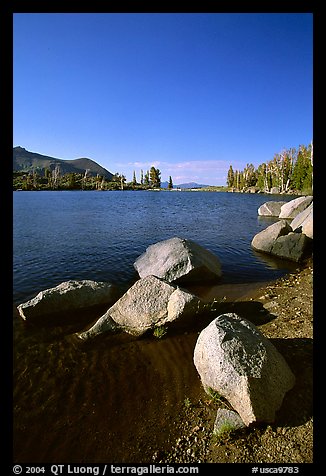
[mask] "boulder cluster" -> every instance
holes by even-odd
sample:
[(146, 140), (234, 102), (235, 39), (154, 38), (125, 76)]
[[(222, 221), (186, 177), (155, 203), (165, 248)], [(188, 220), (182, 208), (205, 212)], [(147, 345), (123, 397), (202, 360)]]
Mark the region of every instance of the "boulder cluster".
[[(18, 306), (19, 315), (25, 320), (39, 324), (48, 315), (73, 312), (100, 304), (107, 305), (109, 309), (84, 331), (75, 336), (83, 342), (105, 333), (121, 331), (137, 336), (180, 320), (194, 318), (199, 319), (206, 306), (198, 297), (182, 287), (190, 283), (204, 283), (219, 279), (222, 274), (220, 261), (217, 256), (190, 240), (175, 237), (152, 245), (135, 261), (134, 266), (140, 278), (120, 297), (117, 288), (109, 283), (89, 281), (67, 281), (53, 288), (42, 291), (34, 298)], [(227, 422), (236, 429), (258, 422), (273, 422), (285, 395), (294, 385), (295, 377), (282, 356), (268, 339), (250, 322), (233, 313), (217, 315), (210, 324), (200, 332), (194, 351), (194, 364), (206, 392), (216, 392), (228, 401), (233, 410), (218, 412), (214, 431), (222, 431)], [(312, 196), (308, 205), (294, 216), (290, 224), (283, 219), (268, 228), (268, 241), (263, 231), (253, 238), (253, 247), (270, 253), (280, 247), (280, 239), (295, 236), (296, 243), (313, 237), (301, 231), (309, 229), (310, 209), (312, 217)], [(259, 214), (274, 214), (276, 209), (281, 217), (292, 203), (272, 205), (270, 201), (260, 208)]]
[(283, 259), (287, 259), (298, 262), (305, 258), (311, 252), (313, 237), (313, 197), (310, 196), (296, 198), (288, 202), (281, 202), (273, 201), (264, 203), (258, 210), (258, 216), (278, 217), (280, 220), (267, 227), (267, 228), (255, 235), (251, 243), (252, 248), (257, 251), (270, 254)]
[(117, 291), (115, 286), (108, 283), (89, 281), (67, 281), (55, 287), (40, 292), (35, 298), (18, 306), (18, 311), (22, 318), (30, 322), (39, 321), (41, 317), (49, 314), (67, 312), (85, 308), (90, 308), (99, 304), (106, 304), (111, 305), (90, 329), (78, 334), (79, 339), (86, 340), (108, 331), (121, 330), (133, 335), (139, 336), (151, 329), (162, 326), (187, 316), (196, 314), (201, 302), (199, 298), (179, 286), (182, 283), (203, 283), (218, 279), (222, 276), (220, 260), (214, 254), (190, 240), (174, 237), (152, 245), (135, 261), (134, 266), (138, 273), (140, 278), (124, 295), (117, 299)]

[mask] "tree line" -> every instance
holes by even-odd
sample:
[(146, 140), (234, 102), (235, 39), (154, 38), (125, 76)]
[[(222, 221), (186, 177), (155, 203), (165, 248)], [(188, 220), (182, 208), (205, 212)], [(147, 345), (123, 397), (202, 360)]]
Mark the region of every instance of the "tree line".
[(301, 144), (297, 149), (291, 148), (274, 155), (273, 159), (268, 162), (260, 164), (256, 169), (253, 164), (247, 164), (243, 170), (234, 170), (231, 164), (227, 175), (227, 186), (238, 191), (245, 191), (251, 188), (255, 188), (260, 191), (265, 192), (287, 193), (294, 192), (300, 192), (304, 194), (311, 194), (313, 187), (313, 142), (307, 146)]
[[(58, 163), (53, 170), (46, 168), (44, 171), (40, 169), (34, 169), (30, 172), (16, 171), (13, 172), (13, 189), (16, 190), (141, 190), (152, 189), (161, 187), (161, 171), (153, 166), (144, 173), (141, 169), (139, 181), (137, 181), (135, 170), (133, 173), (133, 178), (131, 182), (127, 182), (125, 175), (119, 173), (115, 173), (110, 181), (101, 175), (92, 176), (87, 168), (84, 173), (74, 173), (74, 172), (62, 174)], [(173, 188), (172, 178), (170, 175), (168, 185), (169, 190)]]

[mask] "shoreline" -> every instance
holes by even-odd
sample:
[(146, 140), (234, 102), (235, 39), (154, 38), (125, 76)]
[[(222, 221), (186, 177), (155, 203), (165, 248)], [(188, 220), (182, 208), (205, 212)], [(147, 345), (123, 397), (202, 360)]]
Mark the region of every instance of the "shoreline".
[[(254, 192), (243, 190), (231, 190), (225, 186), (208, 186), (210, 187), (188, 188), (175, 188), (171, 189), (163, 188), (159, 189), (153, 188), (144, 189), (138, 188), (130, 188), (126, 187), (123, 189), (102, 189), (104, 190), (96, 189), (82, 189), (56, 188), (58, 189), (47, 188), (33, 189), (27, 190), (19, 188), (13, 188), (11, 192), (44, 192), (42, 191), (51, 192), (103, 192), (160, 192), (217, 192), (245, 194), (258, 195), (298, 197), (307, 195), (308, 191), (300, 191), (282, 192), (274, 193), (261, 190)], [(309, 195), (313, 195), (313, 193), (309, 191)]]
[[(273, 424), (262, 424), (252, 428), (246, 428), (217, 439), (212, 434), (217, 408), (224, 405), (216, 402), (201, 390), (197, 401), (189, 401), (185, 407), (179, 422), (179, 435), (170, 453), (156, 453), (153, 458), (155, 462), (166, 463), (193, 463), (197, 462), (216, 463), (313, 463), (313, 425), (312, 406), (313, 402), (312, 357), (313, 335), (313, 261), (311, 257), (297, 270), (266, 284), (247, 294), (242, 301), (237, 300), (232, 303), (225, 303), (225, 312), (236, 312), (254, 322), (268, 339), (269, 338), (286, 359), (296, 377), (295, 387), (287, 394)], [(250, 304), (255, 305), (258, 314), (267, 311), (270, 318), (253, 316)]]

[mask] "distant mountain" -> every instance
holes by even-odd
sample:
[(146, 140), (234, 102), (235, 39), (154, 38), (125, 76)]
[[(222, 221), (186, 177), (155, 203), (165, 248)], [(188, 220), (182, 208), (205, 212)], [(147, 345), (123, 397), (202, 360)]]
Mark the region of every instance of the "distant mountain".
[(58, 164), (60, 167), (60, 172), (62, 175), (68, 173), (85, 173), (85, 170), (88, 169), (88, 174), (92, 176), (100, 175), (105, 177), (106, 179), (111, 180), (114, 175), (94, 161), (88, 158), (80, 158), (72, 160), (67, 160), (55, 158), (28, 151), (24, 148), (19, 146), (13, 148), (13, 171), (20, 171), (29, 172), (33, 170), (37, 171), (40, 175), (44, 175), (45, 169), (48, 168), (51, 172)]
[[(210, 186), (208, 185), (199, 184), (194, 182), (190, 182), (188, 183), (178, 184), (174, 184), (173, 187), (175, 189), (180, 188), (185, 189), (196, 188), (201, 188)], [(163, 181), (165, 182), (161, 182), (161, 188), (168, 188), (168, 181)]]
[(201, 188), (206, 187), (209, 185), (200, 184), (193, 182), (188, 182), (190, 183), (186, 183), (175, 185), (174, 188)]

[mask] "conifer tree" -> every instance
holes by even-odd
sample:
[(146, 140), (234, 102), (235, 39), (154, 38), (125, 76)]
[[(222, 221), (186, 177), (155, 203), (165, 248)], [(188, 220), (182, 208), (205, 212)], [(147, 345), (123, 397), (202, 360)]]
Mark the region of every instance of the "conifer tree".
[(232, 166), (233, 165), (230, 165), (229, 170), (227, 176), (227, 186), (229, 187), (233, 187), (234, 185), (235, 178), (234, 173)]
[(155, 188), (159, 188), (161, 185), (161, 181), (160, 177), (161, 173), (159, 169), (156, 169), (153, 165), (150, 169), (149, 173), (149, 177), (150, 185)]
[(133, 186), (137, 185), (136, 174), (134, 170), (133, 173), (133, 178), (132, 182)]

